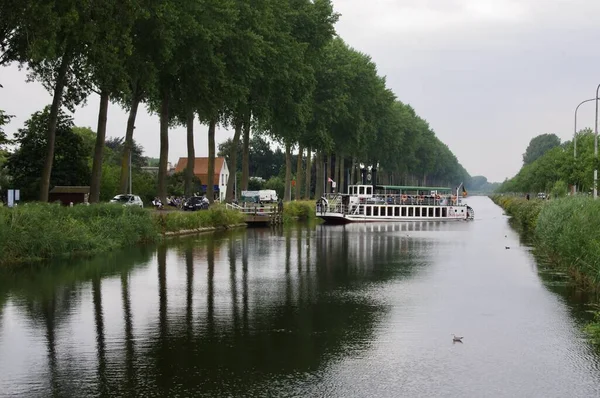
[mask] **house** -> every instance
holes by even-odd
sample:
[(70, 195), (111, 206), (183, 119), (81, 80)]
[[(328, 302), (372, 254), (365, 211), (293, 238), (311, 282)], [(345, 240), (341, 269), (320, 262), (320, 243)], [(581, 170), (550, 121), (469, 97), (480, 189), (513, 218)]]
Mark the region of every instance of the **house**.
[[(211, 179), (208, 175), (208, 157), (194, 158), (194, 175), (201, 181), (203, 190), (206, 191), (207, 182), (212, 180), (214, 187), (215, 197), (221, 200), (225, 200), (226, 189), (229, 176), (229, 170), (225, 158), (221, 157), (216, 157), (215, 160), (214, 174)], [(184, 158), (180, 158), (175, 169), (175, 173), (184, 172), (188, 163), (188, 157)]]
[(71, 203), (76, 204), (87, 203), (89, 198), (90, 188), (89, 186), (55, 186), (49, 193), (49, 202), (55, 202), (59, 201), (63, 205), (67, 206)]

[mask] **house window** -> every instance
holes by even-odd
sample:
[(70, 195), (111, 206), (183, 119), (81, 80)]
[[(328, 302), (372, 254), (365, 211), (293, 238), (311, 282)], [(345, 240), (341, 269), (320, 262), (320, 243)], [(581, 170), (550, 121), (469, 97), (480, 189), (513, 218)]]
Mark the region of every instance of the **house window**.
[(221, 185), (225, 185), (225, 181), (224, 174), (222, 174), (221, 177)]

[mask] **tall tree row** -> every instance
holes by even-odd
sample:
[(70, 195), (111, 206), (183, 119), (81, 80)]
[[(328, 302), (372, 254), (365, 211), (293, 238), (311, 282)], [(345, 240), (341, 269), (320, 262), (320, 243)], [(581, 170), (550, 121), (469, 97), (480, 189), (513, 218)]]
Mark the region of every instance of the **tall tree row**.
[[(109, 0), (91, 3), (74, 0), (0, 0), (0, 65), (16, 62), (28, 67), (32, 78), (39, 80), (54, 96), (48, 112), (43, 173), (39, 182), (39, 200), (47, 201), (54, 158), (57, 117), (64, 106), (71, 110), (90, 95), (99, 95), (98, 124), (90, 182), (92, 201), (99, 201), (109, 102), (118, 103), (129, 112), (121, 158), (120, 188), (123, 193), (128, 190), (130, 162), (138, 108), (143, 105), (159, 116), (160, 152), (157, 195), (165, 199), (170, 139), (188, 142), (188, 164), (185, 177), (186, 194), (191, 195), (195, 152), (194, 144), (199, 139), (208, 144), (208, 174), (215, 175), (215, 132), (218, 125), (233, 130), (226, 200), (232, 200), (239, 190), (247, 188), (251, 170), (250, 146), (257, 134), (279, 145), (285, 152), (285, 200), (292, 200), (292, 179), (296, 182), (293, 198), (310, 198), (332, 188), (329, 179), (336, 180), (339, 188), (359, 180), (365, 169), (378, 170), (378, 183), (456, 183), (469, 177), (448, 147), (439, 141), (425, 120), (421, 119), (410, 106), (400, 102), (388, 87), (370, 57), (351, 48), (335, 32), (334, 26), (338, 18), (330, 0), (166, 0)], [(193, 127), (195, 119), (208, 126), (208, 136), (196, 136)], [(168, 134), (172, 125), (186, 126), (186, 137), (178, 137)], [(214, 181), (210, 177), (206, 184), (208, 198), (212, 201)], [(235, 180), (238, 168), (242, 173), (242, 181)]]

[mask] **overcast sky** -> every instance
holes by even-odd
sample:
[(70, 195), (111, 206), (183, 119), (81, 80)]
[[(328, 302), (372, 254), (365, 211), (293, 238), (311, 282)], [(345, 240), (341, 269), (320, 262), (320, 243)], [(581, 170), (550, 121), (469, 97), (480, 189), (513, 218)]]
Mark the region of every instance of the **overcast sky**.
[[(600, 83), (600, 0), (334, 0), (334, 7), (342, 16), (336, 27), (339, 34), (352, 47), (370, 55), (377, 64), (381, 75), (387, 76), (388, 85), (403, 102), (411, 104), (420, 116), (428, 120), (438, 137), (448, 145), (471, 175), (484, 175), (491, 181), (500, 181), (515, 174), (521, 166), (523, 153), (530, 139), (542, 133), (555, 133), (563, 140), (571, 139), (573, 132), (573, 111), (580, 101), (594, 97), (596, 85)], [(37, 83), (25, 83), (25, 73), (13, 66), (0, 69), (0, 108), (16, 116), (7, 130), (16, 130), (34, 112), (51, 102), (51, 96)], [(159, 119), (144, 111), (138, 115), (135, 139), (142, 144), (148, 156), (159, 156)], [(74, 114), (76, 125), (95, 127), (97, 123), (98, 97), (94, 95)], [(109, 109), (107, 136), (124, 136), (127, 115), (115, 105)], [(186, 155), (185, 129), (171, 129), (169, 159), (173, 162)], [(580, 108), (578, 126), (593, 127), (594, 105), (589, 102)], [(207, 156), (206, 128), (197, 125), (196, 148), (198, 156)], [(222, 129), (217, 132), (217, 142), (222, 142), (232, 134)]]

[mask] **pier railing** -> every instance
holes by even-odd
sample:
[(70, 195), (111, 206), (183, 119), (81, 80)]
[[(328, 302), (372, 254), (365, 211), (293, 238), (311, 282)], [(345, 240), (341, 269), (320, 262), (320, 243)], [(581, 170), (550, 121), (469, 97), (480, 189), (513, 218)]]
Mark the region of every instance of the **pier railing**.
[(225, 208), (237, 211), (247, 215), (254, 215), (258, 216), (262, 215), (267, 216), (278, 213), (277, 204), (261, 205), (257, 204), (253, 204), (242, 206), (232, 203), (227, 203)]

